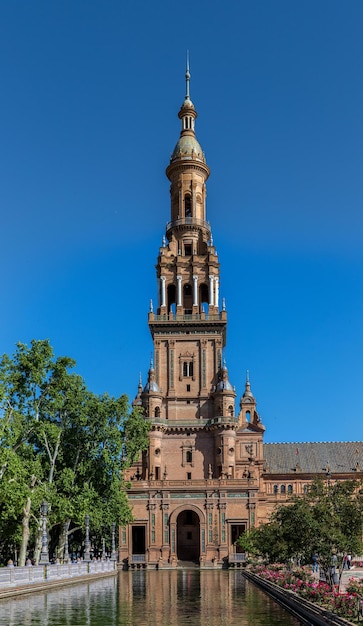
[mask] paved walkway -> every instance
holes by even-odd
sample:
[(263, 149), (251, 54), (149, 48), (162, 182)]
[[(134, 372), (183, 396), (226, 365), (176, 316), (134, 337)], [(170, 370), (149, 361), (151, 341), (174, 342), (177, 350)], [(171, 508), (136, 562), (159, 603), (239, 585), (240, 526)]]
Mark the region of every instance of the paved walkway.
[(341, 582), (340, 587), (340, 592), (344, 592), (348, 584), (350, 579), (354, 578), (355, 579), (363, 579), (363, 568), (361, 567), (352, 566), (349, 570), (343, 570)]

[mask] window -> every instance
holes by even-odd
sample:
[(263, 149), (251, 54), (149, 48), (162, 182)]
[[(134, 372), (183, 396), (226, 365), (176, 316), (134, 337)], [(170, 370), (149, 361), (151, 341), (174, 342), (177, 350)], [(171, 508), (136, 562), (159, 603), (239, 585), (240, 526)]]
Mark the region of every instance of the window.
[(192, 479), (192, 475), (191, 472), (187, 472), (187, 480), (191, 480)]
[[(183, 376), (186, 377), (192, 377), (193, 375), (193, 361), (185, 361), (183, 364)], [(190, 391), (190, 389), (186, 389), (189, 391)]]
[(186, 450), (186, 462), (188, 463), (192, 463), (192, 453), (189, 449), (187, 452)]
[(156, 480), (160, 480), (160, 467), (155, 467), (155, 478)]
[(189, 244), (185, 244), (184, 246), (184, 250), (185, 256), (191, 256), (192, 254), (192, 246)]
[(189, 391), (190, 393), (190, 384), (187, 384), (186, 388), (188, 393)]
[(287, 493), (286, 492), (286, 487), (285, 485), (281, 485), (280, 489), (280, 493), (283, 494)]
[(185, 216), (187, 217), (191, 217), (192, 213), (192, 207), (191, 196), (190, 194), (186, 194), (184, 199), (185, 211)]
[(154, 413), (154, 417), (157, 418), (161, 417), (160, 416), (160, 407), (155, 407)]
[(278, 485), (274, 485), (273, 489), (273, 493), (276, 494), (278, 493)]
[(292, 494), (293, 492), (293, 486), (294, 485), (290, 484), (288, 486), (288, 494)]

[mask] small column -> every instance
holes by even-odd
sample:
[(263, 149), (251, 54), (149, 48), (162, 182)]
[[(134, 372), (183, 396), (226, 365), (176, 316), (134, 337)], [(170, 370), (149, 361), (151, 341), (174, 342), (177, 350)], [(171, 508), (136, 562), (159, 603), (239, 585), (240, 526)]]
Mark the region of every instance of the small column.
[(218, 307), (219, 307), (219, 278), (217, 277), (215, 277), (215, 306)]
[(161, 307), (164, 307), (166, 303), (166, 291), (165, 287), (166, 279), (165, 275), (160, 277), (161, 283)]
[(193, 306), (198, 306), (198, 277), (197, 275), (193, 275)]
[(177, 277), (177, 306), (182, 306), (182, 277), (183, 276), (179, 275)]
[(209, 297), (209, 304), (210, 306), (214, 306), (214, 291), (213, 287), (214, 281), (214, 276), (210, 274), (209, 279), (210, 286), (209, 288), (210, 292)]

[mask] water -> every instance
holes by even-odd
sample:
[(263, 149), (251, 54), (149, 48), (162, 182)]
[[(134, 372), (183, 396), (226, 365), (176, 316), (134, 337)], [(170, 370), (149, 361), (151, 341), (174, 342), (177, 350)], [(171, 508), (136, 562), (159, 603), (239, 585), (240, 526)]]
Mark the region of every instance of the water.
[(299, 626), (299, 622), (251, 583), (243, 578), (240, 571), (209, 570), (205, 571), (193, 570), (151, 571), (138, 570), (133, 572), (122, 572), (116, 577), (111, 577), (88, 583), (80, 583), (52, 590), (0, 601), (0, 626), (6, 626), (171, 626)]

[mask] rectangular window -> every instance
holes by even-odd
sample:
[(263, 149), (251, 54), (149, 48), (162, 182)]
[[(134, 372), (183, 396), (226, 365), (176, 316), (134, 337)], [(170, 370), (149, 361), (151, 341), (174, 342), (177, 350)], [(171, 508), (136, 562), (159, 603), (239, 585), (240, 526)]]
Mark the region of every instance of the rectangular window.
[(171, 547), (172, 553), (175, 553), (175, 529), (172, 529), (171, 542)]
[(206, 386), (206, 351), (207, 350), (203, 349), (202, 354), (202, 387), (205, 388)]
[(191, 256), (192, 254), (192, 245), (188, 244), (185, 244), (184, 248), (185, 254), (185, 256)]
[(187, 384), (186, 388), (187, 386), (187, 392), (190, 392), (190, 384)]
[(160, 480), (160, 467), (155, 467), (155, 480)]
[(192, 479), (192, 475), (191, 472), (187, 472), (187, 479), (190, 480)]
[(155, 542), (155, 530), (152, 530), (151, 537), (151, 541), (153, 545)]
[(169, 370), (169, 384), (170, 388), (174, 388), (174, 349), (170, 349), (169, 358), (170, 369)]

